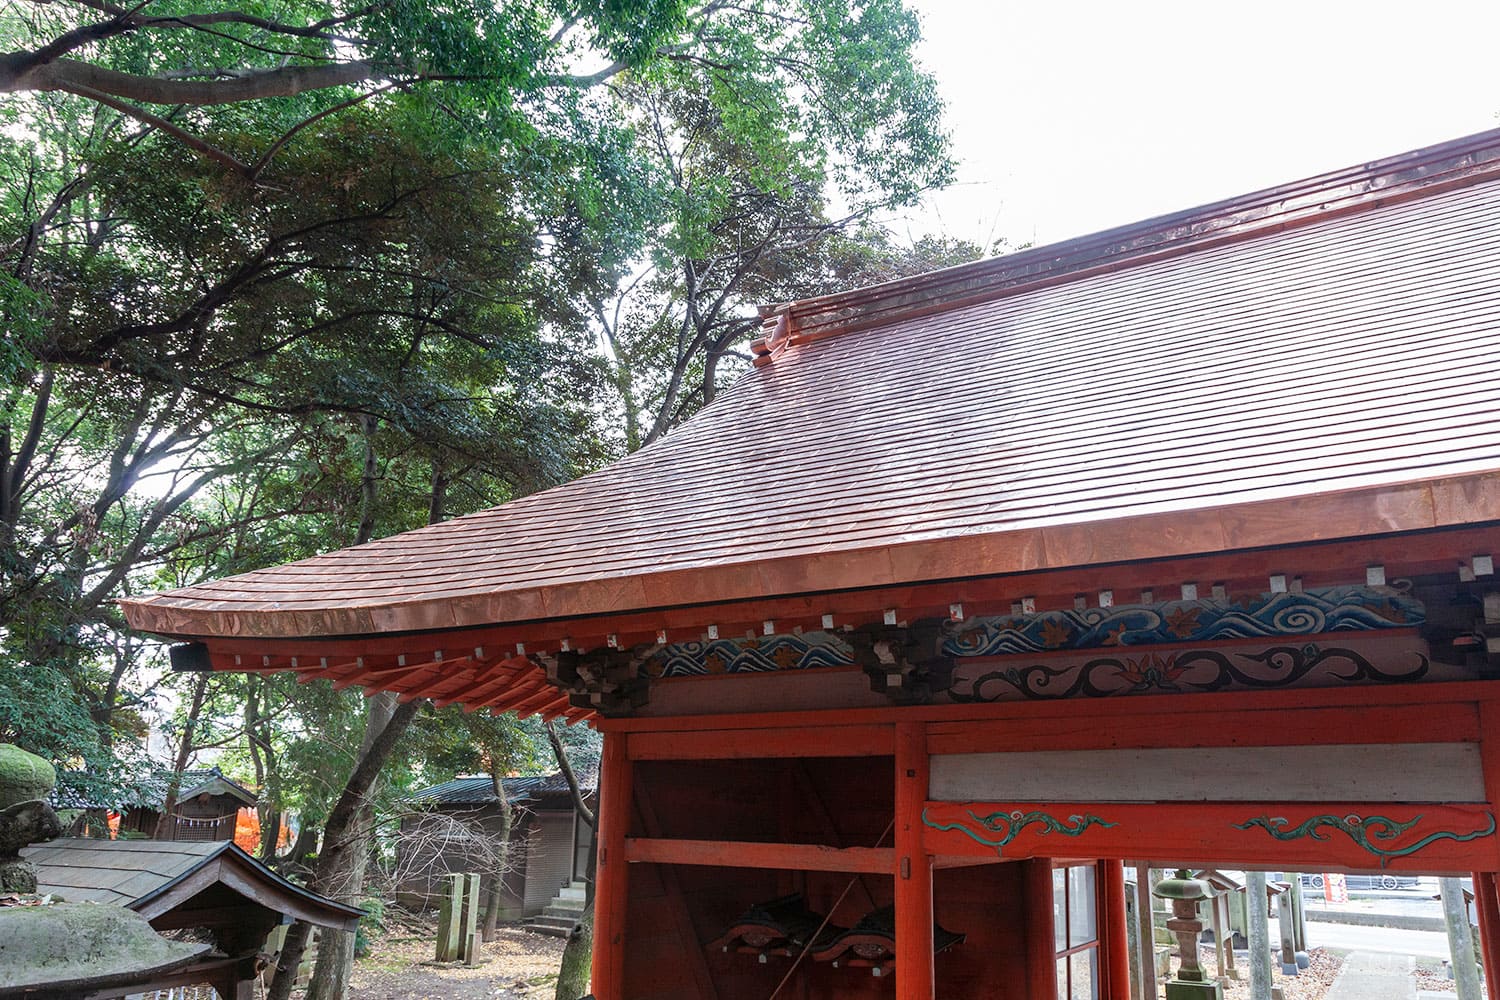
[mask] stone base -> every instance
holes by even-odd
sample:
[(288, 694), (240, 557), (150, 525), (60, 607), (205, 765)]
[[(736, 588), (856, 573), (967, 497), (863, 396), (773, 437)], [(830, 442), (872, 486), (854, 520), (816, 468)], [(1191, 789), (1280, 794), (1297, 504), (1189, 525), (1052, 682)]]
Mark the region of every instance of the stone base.
[(1188, 982), (1174, 979), (1167, 982), (1165, 996), (1167, 1000), (1223, 1000), (1223, 993), (1222, 986), (1217, 982), (1206, 983)]
[(25, 894), (36, 893), (38, 888), (38, 880), (35, 868), (30, 862), (18, 858), (0, 859), (0, 892)]

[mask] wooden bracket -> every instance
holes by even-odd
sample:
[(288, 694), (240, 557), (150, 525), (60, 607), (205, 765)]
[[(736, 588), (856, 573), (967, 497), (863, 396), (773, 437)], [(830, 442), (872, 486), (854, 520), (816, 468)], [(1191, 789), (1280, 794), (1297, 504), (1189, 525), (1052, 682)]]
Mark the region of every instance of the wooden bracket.
[(1425, 595), (1426, 620), (1419, 631), (1428, 643), (1430, 656), (1435, 662), (1473, 668), (1489, 674), (1500, 675), (1500, 581), (1492, 575), (1474, 580), (1461, 581), (1439, 599)]
[(568, 693), (570, 703), (575, 707), (591, 709), (606, 717), (623, 716), (646, 704), (649, 699), (649, 678), (640, 675), (640, 668), (650, 647), (640, 646), (628, 650), (604, 647), (584, 652), (565, 650), (546, 660), (545, 665), (549, 682)]
[(847, 639), (853, 650), (854, 661), (868, 674), (872, 691), (886, 695), (897, 704), (929, 704), (935, 695), (951, 688), (955, 660), (942, 652), (942, 644), (947, 635), (945, 619), (931, 618), (908, 625), (867, 625), (848, 633)]

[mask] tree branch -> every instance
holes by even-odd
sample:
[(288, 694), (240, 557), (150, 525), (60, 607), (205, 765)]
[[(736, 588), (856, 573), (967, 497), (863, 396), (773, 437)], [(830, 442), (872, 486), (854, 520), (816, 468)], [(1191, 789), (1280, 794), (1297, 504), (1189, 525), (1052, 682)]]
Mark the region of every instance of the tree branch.
[(377, 67), (367, 59), (323, 65), (287, 66), (228, 79), (187, 81), (126, 73), (71, 59), (59, 59), (18, 72), (6, 62), (0, 62), (0, 92), (39, 91), (65, 91), (100, 100), (102, 95), (151, 104), (205, 106), (221, 105), (274, 97), (294, 96), (305, 92), (355, 84), (375, 78)]
[(249, 176), (249, 168), (230, 154), (180, 128), (167, 120), (105, 93), (93, 90), (84, 85), (56, 88), (96, 101), (173, 136), (194, 150), (230, 168), (243, 176)]

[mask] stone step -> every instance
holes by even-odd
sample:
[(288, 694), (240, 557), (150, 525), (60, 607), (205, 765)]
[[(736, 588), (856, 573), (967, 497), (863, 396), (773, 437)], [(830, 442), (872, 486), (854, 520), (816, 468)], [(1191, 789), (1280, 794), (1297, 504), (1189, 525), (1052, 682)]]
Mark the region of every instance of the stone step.
[(581, 899), (570, 899), (559, 897), (554, 899), (548, 904), (550, 908), (564, 910), (575, 913), (582, 913), (586, 908), (586, 901)]
[(535, 933), (561, 938), (566, 938), (571, 934), (572, 928), (561, 928), (548, 925), (528, 925), (528, 930)]
[(555, 936), (564, 937), (568, 936), (576, 925), (577, 921), (570, 917), (563, 917), (545, 914), (532, 918), (525, 924), (530, 930)]
[(577, 901), (581, 903), (586, 900), (586, 888), (582, 886), (574, 886), (570, 885), (559, 890), (557, 898), (563, 900)]

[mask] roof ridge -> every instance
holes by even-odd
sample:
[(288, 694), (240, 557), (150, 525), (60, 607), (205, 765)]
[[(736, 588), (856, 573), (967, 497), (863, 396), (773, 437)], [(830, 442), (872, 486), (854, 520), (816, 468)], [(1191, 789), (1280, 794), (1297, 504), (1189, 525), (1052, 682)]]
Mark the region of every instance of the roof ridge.
[(768, 363), (784, 347), (970, 305), (1034, 289), (1311, 223), (1473, 184), (1500, 175), (1500, 129), (1494, 129), (1211, 203), (1047, 245), (862, 288), (760, 307), (763, 335), (751, 345), (757, 367)]

